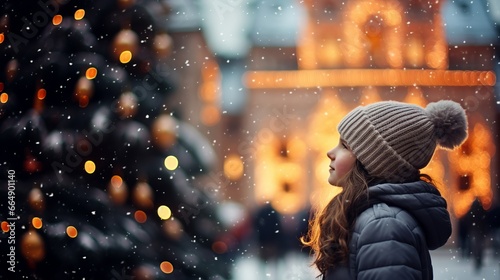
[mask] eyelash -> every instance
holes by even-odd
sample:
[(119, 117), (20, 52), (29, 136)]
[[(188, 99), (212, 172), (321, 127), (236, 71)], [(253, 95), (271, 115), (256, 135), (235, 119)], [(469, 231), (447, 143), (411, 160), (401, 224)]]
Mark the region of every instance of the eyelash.
[(346, 149), (348, 149), (347, 145), (343, 142), (341, 142), (342, 146)]

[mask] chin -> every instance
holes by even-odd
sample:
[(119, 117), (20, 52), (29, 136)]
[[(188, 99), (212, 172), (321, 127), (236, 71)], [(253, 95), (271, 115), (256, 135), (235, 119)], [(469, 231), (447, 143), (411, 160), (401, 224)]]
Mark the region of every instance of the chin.
[(337, 180), (336, 180), (333, 178), (328, 178), (328, 183), (333, 186), (336, 186), (337, 182), (338, 184)]

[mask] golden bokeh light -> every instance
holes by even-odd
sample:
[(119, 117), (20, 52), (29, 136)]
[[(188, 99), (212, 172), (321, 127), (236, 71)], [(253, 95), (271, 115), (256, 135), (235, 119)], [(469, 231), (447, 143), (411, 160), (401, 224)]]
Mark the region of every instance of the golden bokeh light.
[(172, 171), (176, 169), (177, 169), (179, 163), (177, 158), (175, 156), (169, 155), (171, 156), (167, 156), (164, 161), (164, 164), (167, 169)]
[(160, 268), (162, 272), (166, 274), (170, 274), (172, 273), (174, 269), (173, 265), (169, 262), (168, 261), (164, 261), (160, 264)]
[(63, 19), (62, 15), (55, 15), (52, 19), (52, 24), (56, 26), (61, 24)]
[(119, 61), (124, 64), (129, 63), (132, 59), (132, 52), (128, 50), (122, 51), (119, 57)]
[(219, 108), (216, 105), (212, 104), (208, 104), (208, 105), (203, 106), (201, 110), (201, 120), (205, 125), (210, 126), (216, 125), (216, 124), (220, 122), (221, 116)]
[(96, 166), (94, 162), (90, 160), (89, 160), (85, 162), (84, 167), (85, 171), (89, 174), (93, 174), (95, 172), (96, 168)]
[(113, 187), (118, 188), (122, 187), (123, 182), (123, 178), (122, 180), (121, 176), (117, 175), (113, 175), (111, 179), (111, 184)]
[(119, 205), (123, 204), (127, 201), (128, 197), (128, 187), (127, 185), (119, 175), (114, 175), (111, 179), (109, 184), (107, 188), (108, 194), (110, 198), (114, 203)]
[(4, 92), (5, 93), (0, 94), (0, 103), (4, 103), (3, 104), (7, 103), (9, 98), (8, 94)]
[(224, 173), (225, 176), (229, 179), (234, 181), (238, 180), (243, 176), (244, 168), (244, 164), (239, 155), (235, 154), (230, 154), (224, 161), (223, 167)]
[(42, 260), (45, 256), (45, 247), (44, 242), (41, 236), (34, 230), (30, 230), (22, 235), (20, 245), (21, 253), (26, 260), (31, 264), (34, 264)]
[(495, 85), (496, 79), (495, 73), (491, 71), (472, 71), (450, 70), (385, 69), (329, 69), (321, 70), (300, 70), (278, 71), (255, 71), (246, 73), (244, 79), (246, 86), (250, 89), (279, 88), (299, 88), (363, 86), (491, 86)]
[(37, 217), (34, 217), (32, 220), (32, 224), (35, 229), (39, 229), (43, 226), (43, 222), (42, 222), (41, 218)]
[(39, 211), (43, 211), (45, 208), (45, 198), (43, 193), (39, 187), (35, 187), (29, 192), (28, 197), (28, 203), (32, 210)]
[(68, 226), (66, 229), (66, 234), (71, 238), (76, 238), (78, 234), (78, 229), (77, 231), (76, 227), (72, 226)]
[(162, 205), (158, 207), (157, 211), (158, 215), (162, 220), (166, 220), (170, 218), (172, 213), (169, 207), (165, 206), (166, 205)]
[(132, 197), (132, 198), (134, 205), (141, 209), (151, 209), (153, 206), (153, 192), (150, 185), (146, 182), (138, 182), (133, 190)]
[(177, 137), (177, 126), (178, 128), (177, 120), (169, 114), (161, 114), (153, 123), (151, 129), (151, 136), (154, 144), (161, 149), (168, 149), (172, 147), (176, 143)]
[(98, 72), (96, 68), (94, 67), (89, 67), (86, 71), (86, 78), (90, 80), (96, 78)]
[(79, 10), (75, 11), (74, 15), (74, 19), (76, 20), (80, 20), (84, 18), (85, 14), (85, 10), (83, 9), (77, 9)]

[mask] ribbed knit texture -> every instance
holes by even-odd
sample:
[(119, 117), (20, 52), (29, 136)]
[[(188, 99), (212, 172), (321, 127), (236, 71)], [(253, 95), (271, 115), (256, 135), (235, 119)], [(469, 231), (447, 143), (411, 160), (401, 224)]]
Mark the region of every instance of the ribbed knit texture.
[(402, 182), (419, 175), (419, 170), (427, 165), (431, 159), (437, 146), (436, 141), (434, 126), (423, 108), (415, 105), (391, 101), (375, 103), (364, 107), (358, 107), (345, 116), (339, 124), (338, 128), (341, 138), (345, 140), (357, 158), (371, 175), (385, 180), (389, 182)]

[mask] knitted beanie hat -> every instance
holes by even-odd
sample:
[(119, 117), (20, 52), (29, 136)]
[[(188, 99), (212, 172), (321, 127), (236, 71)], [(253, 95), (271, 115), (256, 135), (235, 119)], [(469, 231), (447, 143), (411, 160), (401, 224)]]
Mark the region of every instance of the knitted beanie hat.
[(342, 119), (337, 128), (341, 137), (348, 145), (370, 175), (384, 180), (388, 182), (403, 182), (418, 175), (420, 169), (425, 167), (430, 161), (437, 146), (447, 149), (452, 149), (460, 145), (467, 137), (467, 121), (464, 109), (458, 103), (448, 100), (444, 100), (428, 104), (425, 109), (416, 105), (392, 101), (385, 101), (355, 108)]

